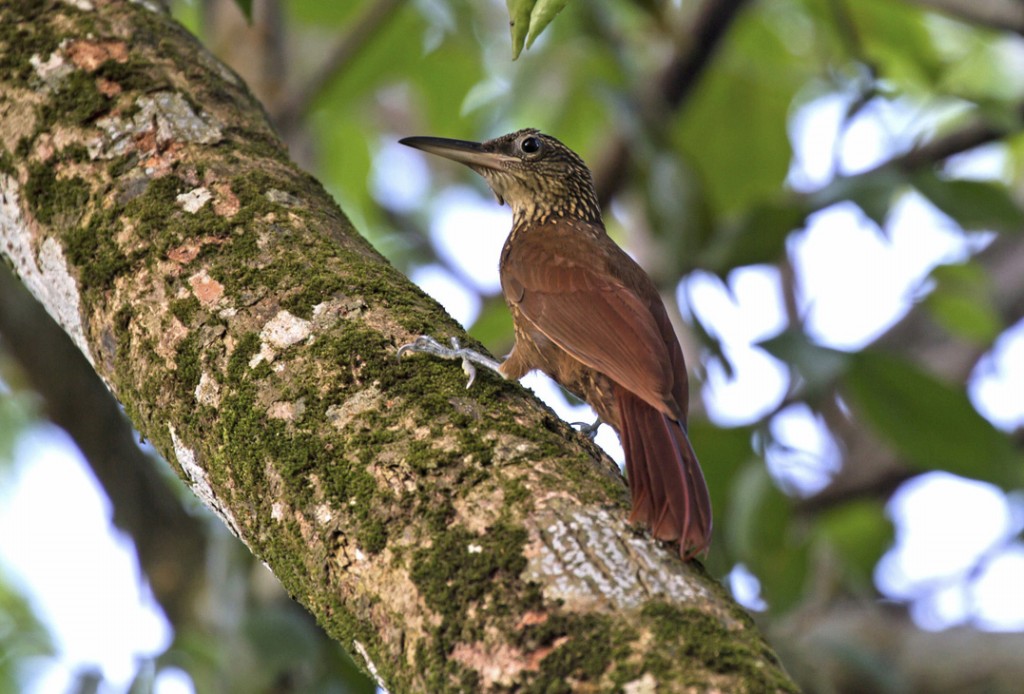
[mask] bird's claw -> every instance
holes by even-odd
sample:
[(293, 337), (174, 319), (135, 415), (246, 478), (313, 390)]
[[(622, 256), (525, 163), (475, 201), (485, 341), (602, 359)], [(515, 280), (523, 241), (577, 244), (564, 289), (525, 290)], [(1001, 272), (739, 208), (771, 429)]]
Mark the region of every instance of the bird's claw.
[(445, 346), (432, 337), (425, 335), (421, 335), (412, 342), (399, 347), (396, 355), (400, 358), (405, 352), (421, 352), (447, 359), (462, 359), (462, 369), (468, 378), (466, 389), (470, 388), (475, 381), (477, 371), (475, 365), (481, 365), (501, 374), (498, 363), (492, 359), (474, 350), (461, 347), (458, 339), (454, 337), (450, 338), (450, 347)]
[(592, 441), (596, 438), (598, 430), (602, 423), (601, 419), (597, 418), (593, 423), (581, 422), (574, 422), (570, 423), (570, 426), (575, 426), (579, 427), (578, 431)]

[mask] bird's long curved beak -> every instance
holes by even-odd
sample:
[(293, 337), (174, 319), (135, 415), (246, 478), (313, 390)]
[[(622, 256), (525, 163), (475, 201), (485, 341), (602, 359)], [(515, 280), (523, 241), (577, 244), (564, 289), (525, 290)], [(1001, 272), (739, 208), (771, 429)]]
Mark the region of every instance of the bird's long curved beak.
[(500, 153), (485, 151), (481, 143), (436, 137), (417, 137), (405, 137), (399, 140), (401, 144), (456, 161), (475, 169), (502, 169), (502, 163), (509, 157)]

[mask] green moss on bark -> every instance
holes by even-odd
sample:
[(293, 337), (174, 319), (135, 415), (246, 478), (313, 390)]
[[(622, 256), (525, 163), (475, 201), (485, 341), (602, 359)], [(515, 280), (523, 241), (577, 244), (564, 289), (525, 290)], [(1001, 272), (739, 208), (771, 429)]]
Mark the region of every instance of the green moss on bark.
[[(524, 637), (528, 645), (537, 648), (551, 645), (561, 638), (568, 638), (540, 662), (540, 670), (522, 691), (532, 694), (560, 694), (576, 691), (570, 683), (571, 679), (599, 690), (603, 678), (610, 668), (624, 662), (631, 651), (630, 644), (637, 639), (637, 634), (606, 614), (554, 614), (546, 623), (528, 629)], [(632, 669), (620, 668), (619, 673), (625, 683), (635, 674)]]
[(113, 104), (113, 100), (99, 91), (94, 75), (79, 70), (70, 73), (61, 81), (54, 94), (45, 104), (40, 112), (41, 118), (40, 128), (45, 130), (58, 121), (77, 124), (86, 124), (108, 111)]
[(34, 217), (42, 224), (65, 227), (77, 225), (83, 215), (91, 193), (89, 186), (82, 178), (76, 176), (63, 178), (58, 177), (54, 161), (44, 163), (35, 161), (28, 166), (28, 179), (23, 188), (25, 198)]
[[(675, 679), (680, 667), (693, 668), (695, 663), (703, 665), (703, 672), (725, 675), (739, 675), (736, 679), (749, 684), (748, 692), (794, 692), (798, 691), (785, 676), (780, 662), (750, 623), (742, 629), (729, 629), (716, 617), (694, 608), (684, 608), (665, 602), (656, 601), (646, 604), (640, 614), (654, 636), (653, 647), (645, 656), (644, 670)], [(689, 685), (694, 686), (710, 685), (699, 672), (689, 675)]]
[(23, 83), (33, 77), (35, 71), (30, 61), (35, 54), (45, 61), (59, 46), (61, 38), (55, 34), (43, 17), (47, 3), (42, 0), (20, 0), (15, 2), (6, 2), (0, 5), (0, 71), (10, 75), (15, 81)]

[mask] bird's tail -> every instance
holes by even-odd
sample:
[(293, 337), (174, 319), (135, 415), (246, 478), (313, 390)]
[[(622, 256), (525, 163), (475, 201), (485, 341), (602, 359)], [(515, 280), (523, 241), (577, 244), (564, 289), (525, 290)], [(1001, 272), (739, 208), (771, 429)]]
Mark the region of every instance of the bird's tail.
[(659, 411), (632, 393), (622, 388), (615, 388), (621, 427), (620, 433), (626, 457), (626, 473), (631, 491), (632, 505), (630, 521), (643, 523), (649, 527), (653, 536), (662, 540), (679, 541), (681, 554), (687, 559), (706, 550), (710, 543), (712, 524), (711, 504), (707, 487), (699, 464), (682, 423)]

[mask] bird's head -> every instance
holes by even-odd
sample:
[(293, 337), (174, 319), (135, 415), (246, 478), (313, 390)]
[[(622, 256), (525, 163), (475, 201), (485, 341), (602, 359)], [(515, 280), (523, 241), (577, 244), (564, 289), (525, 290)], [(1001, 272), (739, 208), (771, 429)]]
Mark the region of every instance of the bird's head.
[(558, 140), (535, 129), (523, 129), (482, 143), (431, 137), (410, 137), (399, 140), (403, 144), (465, 164), (483, 177), (502, 204), (507, 202), (512, 209), (516, 224), (545, 221), (552, 217), (571, 217), (599, 224), (601, 217), (591, 173), (581, 158)]

